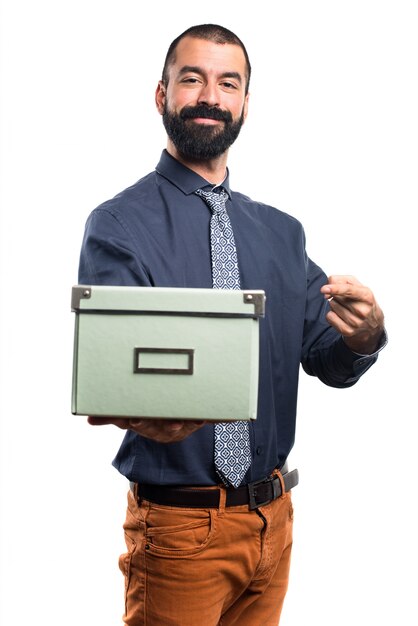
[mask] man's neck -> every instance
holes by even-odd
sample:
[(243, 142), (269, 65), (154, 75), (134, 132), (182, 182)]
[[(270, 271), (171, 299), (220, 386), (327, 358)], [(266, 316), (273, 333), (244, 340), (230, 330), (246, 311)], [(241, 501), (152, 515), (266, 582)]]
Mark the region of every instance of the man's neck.
[(187, 159), (181, 156), (173, 144), (169, 140), (167, 147), (167, 151), (171, 156), (209, 182), (210, 184), (215, 185), (222, 183), (226, 176), (227, 156), (227, 151), (217, 158), (204, 161)]

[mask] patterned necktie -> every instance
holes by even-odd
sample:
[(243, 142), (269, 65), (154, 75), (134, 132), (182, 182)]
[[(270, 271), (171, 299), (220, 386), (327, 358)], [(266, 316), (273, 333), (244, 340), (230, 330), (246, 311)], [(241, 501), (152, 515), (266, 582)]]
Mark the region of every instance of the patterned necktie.
[[(223, 190), (219, 193), (199, 189), (195, 192), (206, 202), (212, 213), (210, 228), (212, 275), (213, 289), (240, 289), (240, 281), (237, 255), (232, 227), (226, 208), (227, 193)], [(216, 469), (223, 482), (227, 485), (231, 484), (235, 487), (238, 487), (251, 464), (251, 454), (248, 423), (244, 421), (215, 423), (214, 460)]]

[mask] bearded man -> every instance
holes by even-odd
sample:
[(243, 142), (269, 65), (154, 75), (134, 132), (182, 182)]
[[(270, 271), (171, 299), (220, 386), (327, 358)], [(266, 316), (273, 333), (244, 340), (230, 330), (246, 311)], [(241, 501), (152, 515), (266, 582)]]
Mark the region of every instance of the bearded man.
[(207, 24), (188, 28), (170, 45), (156, 93), (156, 104), (167, 133), (167, 145), (155, 170), (92, 212), (86, 224), (79, 269), (79, 284), (201, 288), (226, 287), (220, 280), (226, 267), (216, 267), (215, 248), (211, 243), (213, 219), (218, 219), (218, 240), (228, 238), (234, 277), (231, 288), (262, 289), (266, 295), (266, 316), (260, 323), (259, 389), (257, 418), (236, 434), (242, 459), (230, 474), (219, 444), (219, 425), (192, 420), (89, 418), (90, 425), (113, 424), (127, 431), (112, 464), (130, 483), (125, 531), (127, 552), (120, 557), (120, 567), (125, 577), (125, 624), (156, 626), (277, 626), (288, 584), (292, 536), (291, 488), (297, 484), (297, 473), (289, 471), (286, 461), (294, 443), (299, 367), (334, 388), (353, 386), (374, 362), (385, 341), (383, 314), (371, 291), (352, 276), (328, 276), (306, 254), (303, 228), (295, 218), (231, 189), (227, 166), (228, 150), (238, 136), (248, 112), (251, 67), (245, 47), (235, 34), (219, 25)]

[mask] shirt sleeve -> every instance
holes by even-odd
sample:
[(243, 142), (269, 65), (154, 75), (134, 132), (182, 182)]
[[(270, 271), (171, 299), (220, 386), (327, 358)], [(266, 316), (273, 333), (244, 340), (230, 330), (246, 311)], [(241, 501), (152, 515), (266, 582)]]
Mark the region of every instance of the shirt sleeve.
[(377, 349), (372, 355), (362, 355), (351, 351), (345, 343), (343, 337), (332, 327), (328, 323), (325, 316), (329, 309), (329, 305), (320, 292), (320, 287), (328, 282), (324, 272), (308, 258), (307, 261), (307, 297), (301, 365), (307, 374), (318, 377), (325, 384), (333, 387), (342, 388), (353, 386), (377, 360), (379, 352), (384, 348), (387, 342), (386, 330)]
[(86, 224), (80, 255), (78, 278), (79, 284), (139, 286), (152, 286), (149, 274), (146, 267), (141, 263), (138, 251), (128, 229), (120, 217), (105, 209), (97, 209), (90, 214)]

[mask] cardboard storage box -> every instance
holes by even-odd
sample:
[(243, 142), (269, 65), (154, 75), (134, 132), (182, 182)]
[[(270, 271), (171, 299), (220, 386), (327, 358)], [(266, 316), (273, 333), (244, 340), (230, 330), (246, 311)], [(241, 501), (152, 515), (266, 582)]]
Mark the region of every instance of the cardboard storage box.
[(127, 287), (75, 285), (72, 290), (72, 309), (75, 313), (75, 325), (72, 394), (72, 413), (83, 415), (125, 417), (172, 418), (218, 420), (247, 420), (256, 418), (258, 385), (259, 345), (259, 318), (264, 315), (265, 296), (263, 291), (175, 288)]

